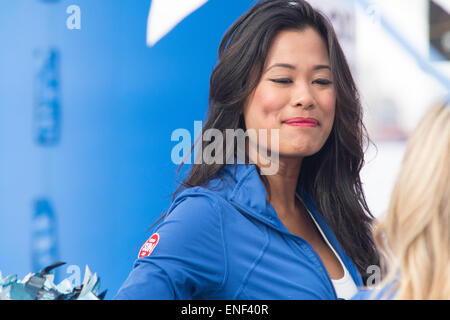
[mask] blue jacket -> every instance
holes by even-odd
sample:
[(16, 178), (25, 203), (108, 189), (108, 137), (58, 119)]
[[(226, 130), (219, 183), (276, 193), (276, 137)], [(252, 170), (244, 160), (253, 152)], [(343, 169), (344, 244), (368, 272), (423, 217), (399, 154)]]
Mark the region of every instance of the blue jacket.
[[(206, 187), (195, 187), (187, 189), (178, 195), (168, 210), (168, 216), (156, 227), (155, 232), (159, 234), (159, 241), (150, 255), (136, 260), (133, 269), (114, 299), (256, 299), (273, 300), (280, 299), (337, 299), (336, 294), (329, 276), (317, 252), (306, 241), (290, 232), (282, 223), (271, 204), (266, 199), (266, 192), (255, 166), (242, 164), (237, 166), (227, 165), (222, 170), (222, 179), (212, 179)], [(298, 192), (318, 223), (329, 241), (341, 258), (357, 286), (362, 286), (362, 280), (356, 268), (338, 242), (333, 232), (315, 208), (313, 203), (307, 193)]]

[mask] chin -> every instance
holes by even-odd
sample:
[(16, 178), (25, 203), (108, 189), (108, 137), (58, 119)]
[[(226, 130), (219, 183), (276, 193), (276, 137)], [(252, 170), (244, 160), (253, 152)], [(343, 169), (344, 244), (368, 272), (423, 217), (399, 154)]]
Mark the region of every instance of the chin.
[(305, 145), (299, 144), (295, 146), (290, 145), (288, 148), (288, 146), (284, 147), (280, 146), (280, 148), (279, 153), (280, 157), (299, 158), (303, 158), (314, 155), (315, 154), (320, 151), (321, 147), (322, 146), (316, 145)]
[(299, 149), (295, 150), (288, 150), (284, 151), (284, 150), (279, 153), (280, 158), (295, 158), (302, 159), (309, 156), (313, 155), (319, 151), (321, 149), (317, 150), (305, 149), (297, 150)]

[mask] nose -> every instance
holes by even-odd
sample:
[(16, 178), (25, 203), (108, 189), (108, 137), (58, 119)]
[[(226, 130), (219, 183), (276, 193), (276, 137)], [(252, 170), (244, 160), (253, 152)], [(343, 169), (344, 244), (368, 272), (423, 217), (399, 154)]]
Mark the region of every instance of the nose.
[(314, 98), (312, 94), (308, 85), (306, 84), (300, 84), (294, 89), (293, 96), (292, 105), (295, 107), (302, 107), (306, 109), (309, 109), (314, 107), (315, 103)]

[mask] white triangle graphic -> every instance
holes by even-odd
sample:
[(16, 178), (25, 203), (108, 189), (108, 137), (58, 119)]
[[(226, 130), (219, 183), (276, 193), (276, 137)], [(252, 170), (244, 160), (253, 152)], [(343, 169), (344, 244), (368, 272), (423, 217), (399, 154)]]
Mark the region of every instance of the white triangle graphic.
[(432, 2), (434, 2), (438, 5), (445, 11), (450, 14), (450, 2), (447, 0), (435, 0)]
[(209, 0), (152, 0), (147, 23), (147, 45), (152, 46), (154, 45), (186, 17), (206, 3)]

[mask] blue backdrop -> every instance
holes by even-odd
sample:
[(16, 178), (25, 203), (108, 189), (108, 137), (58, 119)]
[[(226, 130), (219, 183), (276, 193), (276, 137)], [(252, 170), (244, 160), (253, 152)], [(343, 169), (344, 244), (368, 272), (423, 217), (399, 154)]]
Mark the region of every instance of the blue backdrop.
[[(193, 132), (193, 121), (204, 119), (208, 99), (209, 77), (216, 59), (219, 42), (226, 30), (255, 1), (247, 0), (211, 0), (187, 18), (152, 48), (146, 47), (146, 26), (150, 0), (127, 1), (123, 0), (15, 0), (1, 2), (0, 7), (0, 270), (5, 274), (17, 274), (21, 278), (47, 261), (58, 259), (80, 267), (83, 274), (86, 264), (102, 278), (102, 289), (109, 289), (106, 299), (111, 299), (130, 271), (139, 249), (139, 244), (151, 235), (146, 230), (168, 206), (175, 187), (176, 165), (171, 162), (171, 149), (177, 143), (170, 140), (171, 134), (176, 128), (185, 128)], [(68, 30), (66, 8), (77, 4), (81, 10), (81, 30)], [(59, 274), (60, 280), (71, 275), (66, 267), (61, 267)]]

